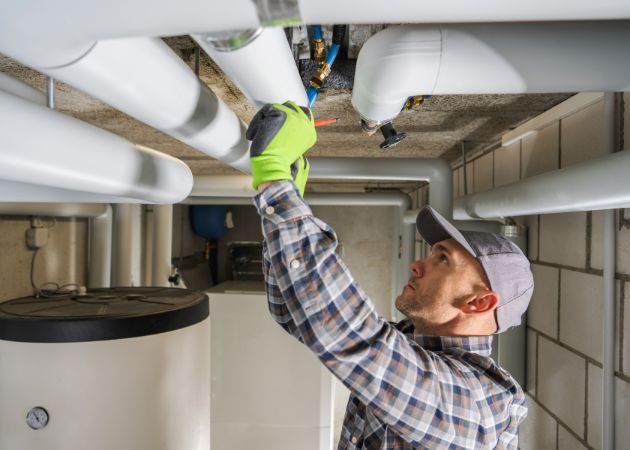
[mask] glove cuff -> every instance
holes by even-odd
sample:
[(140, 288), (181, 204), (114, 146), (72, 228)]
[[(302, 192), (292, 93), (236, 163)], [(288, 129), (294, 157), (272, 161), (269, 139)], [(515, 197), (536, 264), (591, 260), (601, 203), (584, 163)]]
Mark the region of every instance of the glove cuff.
[(267, 159), (264, 154), (257, 157), (251, 158), (251, 164), (253, 180), (252, 185), (254, 189), (257, 189), (259, 185), (265, 182), (283, 180), (293, 180), (290, 170), (290, 167), (273, 157)]

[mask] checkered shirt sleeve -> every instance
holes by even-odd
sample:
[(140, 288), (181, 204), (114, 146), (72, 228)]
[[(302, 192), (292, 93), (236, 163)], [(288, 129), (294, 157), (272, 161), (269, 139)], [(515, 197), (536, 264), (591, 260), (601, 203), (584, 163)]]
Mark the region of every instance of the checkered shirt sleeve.
[[(304, 343), (377, 419), (406, 443), (403, 448), (459, 449), (478, 448), (516, 448), (518, 424), (526, 414), (525, 400), (521, 389), (512, 378), (489, 358), (459, 349), (436, 352), (427, 350), (390, 324), (377, 316), (372, 302), (353, 279), (348, 269), (335, 252), (337, 238), (331, 227), (315, 218), (290, 180), (272, 184), (253, 200), (261, 216), (264, 241), (264, 266), (270, 310), (273, 318), (286, 330)], [(382, 442), (373, 447), (356, 440), (344, 442), (343, 434), (339, 449), (380, 449)]]

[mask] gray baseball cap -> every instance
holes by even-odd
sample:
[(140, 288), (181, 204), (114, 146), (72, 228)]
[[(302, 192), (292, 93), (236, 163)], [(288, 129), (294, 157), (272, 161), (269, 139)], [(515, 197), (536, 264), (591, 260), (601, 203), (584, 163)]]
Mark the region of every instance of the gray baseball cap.
[(534, 282), (529, 261), (517, 245), (502, 236), (493, 233), (458, 230), (430, 206), (426, 206), (419, 213), (416, 220), (416, 225), (419, 233), (429, 245), (451, 238), (463, 246), (480, 264), (484, 270), (490, 284), (490, 288), (499, 295), (499, 305), (495, 311), (498, 327), (496, 333), (501, 333), (509, 328), (520, 324), (522, 315), (526, 310), (533, 292)]

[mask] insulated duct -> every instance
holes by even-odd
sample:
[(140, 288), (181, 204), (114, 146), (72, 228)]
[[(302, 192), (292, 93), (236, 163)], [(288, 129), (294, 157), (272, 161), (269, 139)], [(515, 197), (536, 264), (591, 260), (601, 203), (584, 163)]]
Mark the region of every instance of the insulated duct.
[[(136, 146), (111, 133), (12, 95), (0, 91), (0, 116), (4, 128), (11, 131), (4, 134), (3, 150), (0, 154), (0, 179), (13, 182), (106, 196), (130, 197), (149, 203), (174, 203), (187, 196), (192, 186), (192, 175), (189, 168), (180, 160), (147, 148)], [(65, 138), (59, 139), (61, 132)]]
[(398, 115), (408, 97), (416, 95), (572, 92), (597, 90), (618, 91), (630, 90), (630, 59), (618, 57), (630, 46), (630, 22), (625, 21), (599, 22), (532, 23), (428, 25), (407, 25), (390, 27), (372, 36), (362, 48), (358, 58), (351, 103), (366, 122), (373, 126), (391, 121)]

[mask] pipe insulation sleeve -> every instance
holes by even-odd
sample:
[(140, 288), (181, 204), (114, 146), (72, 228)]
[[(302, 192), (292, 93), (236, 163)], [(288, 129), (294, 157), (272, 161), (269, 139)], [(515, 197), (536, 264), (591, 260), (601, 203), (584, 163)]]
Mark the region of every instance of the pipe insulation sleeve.
[(460, 220), (498, 218), (516, 216), (625, 208), (630, 207), (630, 149), (532, 177), (487, 191), (458, 198), (454, 203), (454, 218)]
[(9, 132), (4, 133), (3, 148), (0, 152), (0, 179), (11, 182), (16, 182), (107, 196), (130, 197), (150, 203), (173, 203), (185, 198), (191, 190), (193, 182), (191, 170), (180, 160), (147, 148), (136, 146), (114, 134), (6, 93), (0, 91), (0, 117), (5, 128)]
[(630, 59), (617, 57), (630, 45), (630, 21), (609, 21), (599, 22), (481, 24), (425, 25), (407, 25), (390, 27), (374, 35), (366, 43), (359, 54), (351, 103), (364, 119), (379, 123), (390, 121), (399, 113), (407, 98), (414, 95), (535, 93), (591, 91), (625, 91), (630, 89)]
[(281, 27), (264, 28), (261, 33), (248, 45), (232, 51), (219, 51), (201, 34), (192, 35), (193, 38), (245, 95), (252, 104), (258, 109), (267, 103), (280, 103), (291, 100), (302, 106), (307, 106), (308, 103), (302, 82), (284, 31)]

